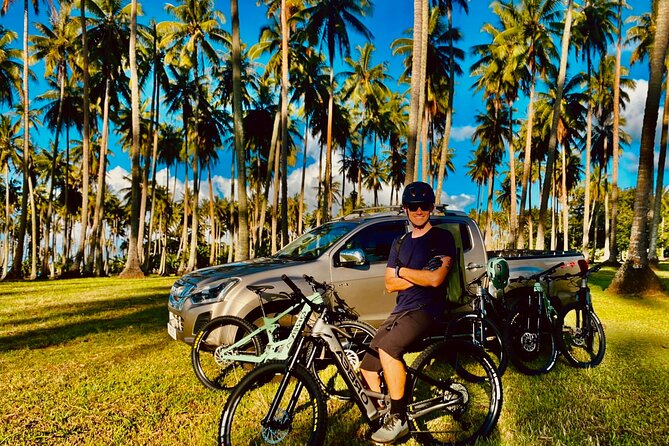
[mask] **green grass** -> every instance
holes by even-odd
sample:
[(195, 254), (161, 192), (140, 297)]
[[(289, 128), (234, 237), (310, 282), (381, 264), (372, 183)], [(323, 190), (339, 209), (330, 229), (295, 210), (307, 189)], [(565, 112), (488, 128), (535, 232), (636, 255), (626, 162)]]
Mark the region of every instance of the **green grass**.
[[(150, 278), (138, 281), (109, 278), (34, 282), (0, 283), (0, 381), (3, 393), (0, 403), (0, 445), (216, 445), (218, 418), (227, 394), (204, 389), (192, 372), (188, 345), (172, 341), (166, 334), (166, 298), (174, 278)], [(511, 369), (504, 375), (504, 408), (496, 430), (485, 445), (669, 445), (669, 294), (644, 298), (612, 296), (605, 291), (615, 271), (603, 270), (591, 281), (596, 309), (606, 328), (607, 351), (603, 364), (592, 370), (576, 370), (560, 360), (551, 374), (529, 378)], [(356, 407), (332, 400), (329, 404), (329, 440), (334, 444), (369, 444), (365, 439), (368, 429)], [(663, 267), (659, 273), (665, 284), (669, 283), (669, 268)]]

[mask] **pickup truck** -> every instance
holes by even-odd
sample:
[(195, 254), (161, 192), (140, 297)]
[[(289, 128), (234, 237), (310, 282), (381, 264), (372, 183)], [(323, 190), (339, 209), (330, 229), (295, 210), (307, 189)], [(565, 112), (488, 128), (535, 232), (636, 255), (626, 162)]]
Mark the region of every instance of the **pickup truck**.
[[(213, 318), (224, 315), (233, 315), (258, 325), (263, 317), (257, 295), (247, 289), (248, 285), (273, 285), (276, 291), (287, 290), (280, 278), (285, 273), (306, 291), (310, 290), (302, 278), (305, 273), (319, 280), (334, 284), (339, 295), (358, 312), (362, 320), (377, 326), (386, 318), (395, 305), (395, 294), (385, 291), (384, 278), (387, 261), (393, 240), (409, 230), (407, 220), (401, 207), (381, 212), (376, 209), (359, 210), (339, 219), (328, 222), (304, 234), (270, 257), (204, 268), (185, 275), (175, 282), (169, 295), (167, 332), (172, 338), (192, 344), (199, 329)], [(509, 263), (510, 277), (528, 276), (561, 262), (565, 264), (555, 275), (578, 272), (577, 262), (584, 257), (579, 252), (519, 252), (487, 253), (478, 224), (463, 212), (449, 210), (440, 205), (433, 214), (430, 223), (451, 230), (461, 251), (460, 261), (465, 265), (463, 280), (470, 281), (482, 275), (489, 256), (503, 256)], [(286, 299), (275, 299), (263, 304), (266, 315), (274, 314), (286, 308)], [(569, 281), (555, 281), (558, 288), (550, 294), (562, 297), (573, 295), (576, 289), (571, 289)], [(505, 297), (510, 299), (528, 291), (522, 285), (514, 284), (505, 290)]]

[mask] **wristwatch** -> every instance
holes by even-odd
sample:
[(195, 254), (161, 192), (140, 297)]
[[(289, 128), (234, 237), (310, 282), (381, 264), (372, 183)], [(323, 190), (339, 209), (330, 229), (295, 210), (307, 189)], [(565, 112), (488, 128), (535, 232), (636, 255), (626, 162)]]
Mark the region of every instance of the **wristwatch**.
[(400, 273), (401, 265), (400, 267), (399, 265), (395, 267), (395, 275), (397, 278), (401, 278)]

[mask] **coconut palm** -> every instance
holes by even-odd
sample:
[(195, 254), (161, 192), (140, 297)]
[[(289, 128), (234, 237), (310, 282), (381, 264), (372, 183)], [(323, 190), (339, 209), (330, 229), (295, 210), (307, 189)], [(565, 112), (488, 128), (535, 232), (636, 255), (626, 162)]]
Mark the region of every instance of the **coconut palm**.
[[(36, 15), (39, 11), (39, 0), (23, 0), (23, 58), (22, 89), (23, 95), (22, 99), (24, 136), (23, 141), (23, 161), (22, 159), (23, 174), (21, 210), (17, 241), (14, 252), (12, 270), (12, 275), (16, 277), (20, 277), (23, 258), (24, 241), (26, 229), (29, 197), (29, 186), (28, 169), (30, 157), (30, 121), (29, 112), (30, 108), (29, 99), (29, 79), (35, 77), (30, 70), (29, 51), (28, 43), (29, 39), (29, 4), (31, 2)], [(13, 0), (4, 0), (0, 11), (0, 15), (4, 16), (13, 2)], [(37, 235), (34, 231), (31, 238), (36, 239)], [(33, 251), (33, 257), (37, 254)]]
[[(71, 54), (75, 52), (74, 42), (78, 30), (75, 22), (71, 20), (70, 14), (72, 5), (67, 3), (63, 3), (59, 12), (53, 11), (50, 17), (50, 26), (42, 23), (36, 23), (35, 27), (41, 33), (31, 37), (36, 58), (46, 61), (44, 75), (47, 78), (55, 76), (59, 91), (57, 112), (55, 122), (52, 128), (54, 135), (52, 162), (50, 169), (48, 204), (45, 227), (46, 229), (44, 237), (47, 241), (50, 239), (51, 223), (52, 216), (57, 154), (59, 150), (59, 138), (61, 131), (63, 119), (65, 92), (67, 81), (68, 65), (70, 61)], [(44, 258), (43, 270), (46, 271), (46, 262), (54, 253), (48, 248)]]
[(656, 23), (653, 46), (650, 59), (650, 75), (643, 121), (636, 188), (634, 204), (634, 213), (630, 241), (628, 260), (617, 272), (611, 285), (614, 291), (629, 293), (641, 293), (646, 290), (661, 289), (658, 278), (648, 265), (648, 256), (647, 252), (648, 240), (646, 234), (647, 222), (648, 200), (652, 187), (651, 180), (653, 173), (653, 153), (655, 134), (662, 87), (662, 82), (669, 39), (669, 0), (657, 0), (656, 5)]
[(440, 9), (445, 12), (447, 23), (447, 33), (448, 49), (447, 54), (449, 54), (447, 83), (448, 85), (447, 98), (447, 102), (445, 110), (445, 119), (443, 132), (438, 171), (436, 172), (437, 179), (436, 202), (440, 204), (444, 178), (446, 174), (446, 170), (450, 162), (448, 158), (452, 121), (453, 107), (455, 91), (455, 80), (456, 68), (461, 71), (456, 62), (454, 54), (455, 49), (454, 44), (455, 39), (452, 15), (454, 6), (458, 6), (463, 10), (465, 14), (468, 14), (468, 3), (464, 0), (437, 0)]
[(352, 28), (369, 41), (373, 38), (372, 34), (360, 19), (371, 11), (371, 3), (367, 0), (322, 0), (302, 11), (303, 16), (308, 18), (303, 30), (311, 45), (315, 46), (322, 42), (326, 42), (330, 73), (328, 109), (328, 120), (326, 138), (326, 153), (324, 187), (324, 194), (321, 213), (323, 220), (327, 220), (332, 211), (332, 154), (334, 94), (334, 66), (337, 47), (340, 55), (344, 54), (348, 56), (350, 52), (350, 43), (347, 27)]
[[(367, 42), (364, 46), (356, 48), (359, 53), (359, 57), (356, 61), (350, 57), (345, 57), (345, 63), (352, 69), (339, 74), (346, 77), (343, 87), (344, 99), (354, 98), (354, 102), (360, 106), (360, 122), (358, 126), (360, 133), (360, 149), (358, 153), (361, 165), (364, 157), (365, 147), (365, 134), (368, 127), (367, 123), (372, 121), (371, 117), (378, 114), (373, 112), (369, 113), (370, 107), (378, 109), (379, 100), (390, 91), (385, 82), (392, 78), (387, 74), (387, 64), (383, 63), (372, 66), (372, 58), (375, 46)], [(362, 169), (357, 169), (358, 176), (355, 180), (358, 185), (358, 191), (361, 191), (362, 177)], [(358, 194), (358, 201), (355, 206), (360, 206), (361, 194)]]
[(612, 40), (614, 32), (615, 12), (616, 3), (609, 1), (596, 1), (586, 0), (579, 15), (580, 19), (574, 23), (574, 40), (577, 50), (586, 61), (587, 85), (589, 99), (588, 104), (588, 122), (586, 134), (585, 167), (586, 167), (585, 180), (584, 218), (583, 225), (583, 251), (587, 253), (589, 242), (589, 228), (590, 224), (588, 216), (590, 211), (590, 183), (591, 145), (593, 118), (593, 105), (590, 80), (592, 74), (593, 58), (596, 54), (602, 56), (606, 53), (608, 44)]
[(501, 108), (494, 104), (494, 101), (489, 100), (486, 105), (486, 113), (480, 113), (476, 115), (475, 119), (478, 125), (472, 136), (472, 142), (478, 142), (479, 149), (483, 152), (481, 161), (486, 164), (488, 176), (487, 178), (488, 188), (488, 201), (486, 225), (484, 237), (486, 245), (490, 245), (492, 238), (492, 228), (494, 185), (495, 174), (497, 166), (500, 164), (505, 147), (504, 145), (510, 133), (509, 128), (509, 121), (508, 110)]
[[(200, 57), (206, 57), (207, 61), (214, 66), (219, 65), (220, 59), (216, 49), (216, 44), (223, 45), (228, 41), (228, 36), (221, 27), (224, 17), (218, 10), (214, 9), (214, 2), (210, 0), (182, 0), (178, 5), (166, 4), (165, 10), (177, 20), (172, 22), (163, 22), (157, 25), (160, 32), (164, 32), (164, 43), (171, 42), (174, 50), (167, 53), (166, 63), (177, 63), (179, 66), (193, 70), (195, 88), (194, 119), (196, 123), (200, 121), (198, 102), (207, 100), (202, 95)], [(197, 211), (199, 196), (199, 184), (198, 180), (199, 162), (199, 152), (196, 147), (192, 152), (191, 166), (194, 176), (192, 230), (192, 234), (187, 271), (191, 271), (197, 267), (197, 241), (198, 215)], [(198, 132), (198, 125), (194, 125), (194, 139), (197, 143), (200, 139)]]
[[(653, 215), (650, 229), (649, 252), (649, 261), (653, 263), (657, 263), (657, 238), (660, 216), (663, 185), (664, 168), (666, 159), (667, 142), (669, 133), (669, 107), (665, 105), (661, 134), (660, 149), (658, 159), (657, 177), (653, 202)], [(635, 17), (630, 17), (629, 21), (637, 24), (629, 29), (627, 43), (633, 43), (637, 45), (633, 51), (629, 61), (632, 64), (639, 62), (649, 56), (653, 46), (655, 26), (655, 11)], [(665, 86), (665, 104), (669, 103), (669, 89)], [(665, 63), (669, 70), (669, 54)]]

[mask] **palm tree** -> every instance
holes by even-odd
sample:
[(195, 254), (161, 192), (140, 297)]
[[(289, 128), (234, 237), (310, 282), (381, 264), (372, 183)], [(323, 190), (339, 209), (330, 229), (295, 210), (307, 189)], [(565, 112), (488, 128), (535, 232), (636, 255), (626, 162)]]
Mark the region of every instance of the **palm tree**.
[[(30, 123), (29, 112), (30, 108), (29, 99), (29, 79), (34, 76), (30, 71), (30, 62), (28, 42), (29, 40), (29, 0), (24, 0), (23, 5), (23, 28), (24, 32), (23, 39), (23, 75), (22, 73), (23, 87), (22, 91), (23, 119), (24, 134), (23, 141), (23, 158), (22, 162), (23, 170), (23, 176), (21, 210), (17, 241), (13, 258), (12, 275), (20, 278), (23, 259), (24, 242), (26, 229), (29, 197), (29, 187), (28, 168), (31, 154), (30, 147)], [(0, 11), (0, 15), (4, 16), (7, 12), (9, 7), (13, 2), (13, 0), (4, 0)], [(39, 12), (39, 0), (31, 0), (35, 14)], [(33, 230), (32, 237), (34, 241), (37, 235)], [(37, 254), (33, 250), (33, 255)]]
[[(53, 12), (50, 17), (50, 26), (36, 22), (35, 27), (42, 34), (31, 36), (31, 40), (35, 51), (35, 57), (45, 61), (45, 79), (55, 75), (59, 91), (57, 113), (54, 128), (54, 137), (52, 161), (50, 172), (48, 204), (45, 227), (46, 229), (44, 237), (47, 241), (50, 239), (51, 223), (53, 208), (54, 187), (56, 172), (56, 163), (59, 146), (59, 138), (62, 126), (64, 109), (65, 89), (67, 81), (67, 71), (70, 55), (75, 51), (74, 42), (77, 30), (70, 16), (72, 5), (64, 2), (59, 12)], [(43, 271), (46, 271), (46, 267), (49, 257), (55, 253), (47, 248), (43, 261)]]
[(248, 212), (248, 202), (246, 188), (246, 158), (242, 115), (242, 111), (241, 56), (241, 45), (239, 23), (238, 0), (231, 0), (232, 36), (232, 69), (233, 73), (232, 80), (233, 123), (234, 145), (236, 158), (237, 176), (238, 210), (239, 219), (237, 235), (238, 247), (235, 251), (235, 261), (245, 260), (249, 258), (249, 235)]
[[(528, 188), (528, 182), (531, 169), (531, 154), (533, 129), (535, 92), (536, 84), (539, 78), (546, 79), (549, 71), (552, 66), (551, 61), (555, 54), (555, 50), (548, 26), (555, 18), (558, 0), (525, 0), (516, 6), (513, 2), (501, 2), (496, 4), (494, 10), (498, 14), (503, 25), (503, 30), (495, 37), (502, 47), (506, 47), (506, 58), (518, 59), (511, 63), (511, 72), (520, 77), (521, 84), (524, 90), (528, 92), (528, 102), (523, 175), (521, 186), (520, 221), (519, 234), (523, 233), (523, 217)], [(511, 199), (512, 213), (512, 238), (515, 227), (515, 200)], [(515, 191), (514, 181), (511, 181), (512, 195)], [(515, 95), (513, 91), (510, 100)], [(512, 80), (512, 84), (517, 83)]]
[(0, 276), (0, 280), (5, 280), (9, 271), (9, 258), (10, 240), (11, 218), (10, 197), (12, 187), (9, 172), (10, 159), (18, 153), (16, 132), (15, 125), (12, 124), (9, 116), (4, 115), (0, 117), (0, 169), (4, 178), (4, 192), (5, 224), (3, 230), (4, 237), (2, 257), (3, 261), (3, 268)]
[(311, 44), (315, 46), (321, 42), (327, 42), (328, 56), (330, 72), (330, 82), (328, 106), (328, 117), (326, 142), (327, 146), (326, 152), (324, 190), (324, 195), (322, 207), (322, 217), (325, 221), (331, 213), (332, 207), (332, 129), (334, 101), (334, 66), (337, 46), (341, 54), (350, 55), (350, 43), (347, 29), (348, 25), (368, 40), (373, 38), (372, 34), (359, 18), (371, 11), (371, 3), (367, 0), (323, 0), (304, 10), (301, 15), (309, 17), (303, 31)]
[(447, 81), (448, 85), (447, 98), (447, 103), (445, 111), (445, 121), (441, 147), (437, 179), (436, 202), (440, 204), (444, 178), (447, 166), (450, 161), (448, 157), (452, 119), (455, 88), (455, 79), (456, 67), (461, 70), (456, 64), (454, 51), (455, 51), (454, 45), (455, 38), (452, 18), (454, 5), (458, 6), (468, 15), (468, 3), (464, 0), (438, 0), (437, 2), (442, 10), (445, 10), (447, 21), (447, 28), (446, 32), (447, 36), (448, 44), (447, 54), (449, 55), (448, 62), (448, 74)]
[(494, 101), (488, 101), (486, 109), (486, 113), (479, 113), (475, 118), (478, 125), (472, 136), (472, 142), (479, 142), (479, 148), (482, 152), (482, 158), (481, 162), (486, 165), (488, 175), (487, 179), (488, 187), (488, 201), (486, 227), (484, 236), (486, 246), (489, 246), (492, 240), (492, 228), (494, 185), (495, 174), (496, 168), (501, 161), (502, 155), (504, 151), (504, 144), (510, 134), (508, 110), (500, 108), (494, 104)]
[[(391, 79), (387, 72), (387, 64), (383, 63), (372, 66), (372, 57), (375, 47), (367, 42), (363, 47), (357, 47), (360, 56), (358, 61), (346, 56), (345, 60), (346, 64), (351, 67), (351, 71), (345, 71), (340, 74), (347, 78), (343, 87), (344, 98), (347, 99), (353, 96), (360, 107), (360, 144), (359, 156), (361, 165), (364, 156), (366, 123), (372, 121), (371, 116), (367, 116), (371, 105), (378, 109), (379, 99), (390, 92), (385, 82)], [(358, 168), (356, 181), (360, 192), (362, 181), (362, 170)], [(361, 201), (361, 194), (358, 194), (355, 206), (359, 208)]]
[[(657, 263), (657, 237), (662, 198), (664, 169), (666, 158), (667, 143), (669, 131), (669, 107), (665, 106), (664, 111), (657, 171), (658, 171), (653, 202), (652, 223), (651, 221), (649, 248), (649, 261), (652, 263)], [(628, 43), (637, 43), (637, 47), (634, 50), (630, 59), (630, 63), (640, 62), (650, 54), (653, 44), (655, 26), (655, 11), (636, 17), (630, 17), (629, 21), (637, 23), (628, 32)], [(665, 104), (668, 104), (669, 90), (665, 85)], [(669, 55), (664, 63), (669, 67)]]
[(617, 5), (617, 38), (615, 66), (614, 100), (613, 107), (613, 158), (611, 192), (611, 218), (609, 240), (609, 257), (606, 262), (612, 264), (617, 264), (618, 250), (616, 241), (617, 227), (618, 186), (618, 176), (620, 145), (619, 131), (620, 125), (620, 101), (619, 97), (620, 87), (621, 65), (622, 41), (622, 11), (623, 5), (628, 6), (624, 0), (618, 0)]
[(648, 199), (652, 188), (651, 180), (653, 173), (653, 152), (655, 135), (667, 49), (669, 45), (669, 0), (657, 0), (656, 5), (656, 23), (653, 46), (650, 59), (650, 75), (643, 121), (636, 188), (635, 193), (633, 222), (632, 224), (628, 259), (625, 263), (617, 272), (611, 285), (615, 292), (624, 293), (643, 293), (644, 291), (662, 289), (659, 280), (648, 264), (648, 256), (647, 252), (648, 240), (646, 235), (647, 221)]
[[(168, 64), (173, 60), (177, 60), (180, 66), (193, 69), (194, 75), (195, 90), (194, 121), (198, 123), (200, 119), (198, 102), (203, 101), (200, 77), (200, 66), (199, 59), (203, 56), (214, 66), (219, 65), (219, 57), (214, 44), (224, 44), (227, 40), (227, 34), (221, 29), (221, 24), (224, 20), (223, 14), (214, 9), (213, 0), (182, 0), (178, 6), (166, 4), (166, 11), (176, 18), (177, 22), (163, 22), (158, 26), (166, 31), (164, 41), (176, 44), (174, 53), (168, 53)], [(191, 247), (187, 271), (191, 271), (197, 268), (197, 242), (199, 187), (199, 152), (197, 144), (193, 150), (192, 165), (194, 179)], [(193, 135), (196, 144), (200, 141), (197, 123)]]
[[(573, 0), (568, 0), (567, 7), (564, 18), (564, 26), (561, 41), (561, 48), (560, 63), (557, 81), (557, 87), (550, 133), (547, 147), (546, 178), (552, 178), (555, 155), (555, 150), (557, 143), (557, 138), (559, 118), (559, 114), (566, 76), (567, 62), (571, 37), (572, 16)], [(537, 231), (537, 249), (543, 249), (545, 243), (544, 236), (545, 229), (544, 227), (545, 215), (547, 210), (549, 189), (545, 186), (541, 193), (541, 198), (539, 214), (539, 219)]]
[[(574, 31), (577, 50), (582, 53), (582, 58), (586, 59), (588, 96), (591, 98), (591, 90), (590, 80), (592, 73), (592, 60), (594, 53), (602, 56), (606, 54), (608, 42), (612, 40), (615, 16), (614, 9), (615, 3), (608, 1), (596, 1), (586, 0), (580, 15), (582, 18), (576, 22)], [(592, 126), (593, 116), (593, 102), (590, 98), (588, 102), (588, 121), (586, 137), (586, 151), (585, 164), (586, 168), (585, 179), (584, 219), (583, 224), (583, 252), (588, 253), (589, 237), (589, 228), (590, 224), (588, 216), (590, 211), (590, 171)]]
[(132, 0), (131, 6), (130, 23), (129, 61), (131, 76), (130, 80), (131, 86), (132, 133), (131, 163), (132, 189), (130, 236), (128, 247), (128, 254), (125, 266), (119, 277), (128, 278), (145, 277), (141, 268), (139, 254), (139, 238), (140, 186), (141, 175), (140, 170), (140, 119), (139, 86), (136, 58), (137, 24), (137, 0)]

